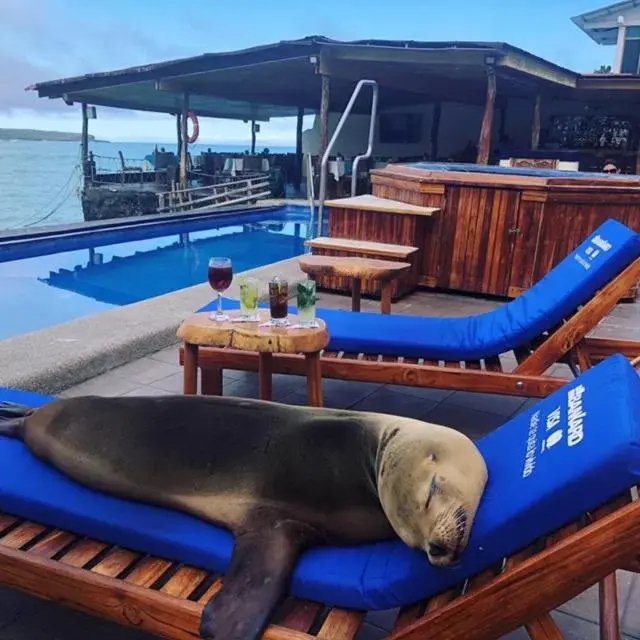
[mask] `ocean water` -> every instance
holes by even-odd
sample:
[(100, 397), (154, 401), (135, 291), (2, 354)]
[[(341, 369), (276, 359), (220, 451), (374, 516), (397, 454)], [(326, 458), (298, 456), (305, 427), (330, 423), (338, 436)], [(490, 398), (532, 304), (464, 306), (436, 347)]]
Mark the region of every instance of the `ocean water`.
[[(74, 142), (0, 141), (0, 231), (27, 226), (32, 227), (77, 222), (83, 222), (80, 200), (81, 173), (80, 162), (80, 143)], [(98, 170), (119, 171), (120, 163), (117, 151), (121, 150), (128, 164), (141, 164), (145, 157), (154, 150), (154, 143), (128, 142), (90, 142), (90, 149), (95, 154)], [(228, 152), (243, 152), (247, 145), (215, 145), (206, 143), (190, 145), (192, 157), (209, 148), (215, 151)], [(271, 151), (283, 153), (296, 151), (294, 147), (281, 147), (269, 146)], [(176, 146), (159, 142), (158, 146), (176, 152)], [(259, 152), (263, 149), (259, 146), (255, 149)]]

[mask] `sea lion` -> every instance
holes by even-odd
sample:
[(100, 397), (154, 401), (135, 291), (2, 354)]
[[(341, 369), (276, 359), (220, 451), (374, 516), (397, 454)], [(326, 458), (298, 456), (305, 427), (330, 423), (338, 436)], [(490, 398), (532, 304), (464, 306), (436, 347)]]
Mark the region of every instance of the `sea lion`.
[(442, 566), (453, 563), (466, 546), (476, 511), (487, 481), (487, 466), (473, 442), (453, 429), (408, 418), (366, 412), (293, 406), (259, 400), (227, 397), (178, 395), (161, 397), (80, 397), (56, 400), (37, 409), (10, 405), (0, 406), (0, 434), (21, 439), (35, 455), (82, 484), (111, 494), (184, 511), (231, 530), (236, 544), (222, 590), (204, 607), (200, 631), (203, 638), (222, 640), (252, 640), (260, 636), (284, 593), (300, 552), (311, 545), (363, 543), (398, 536), (410, 547), (423, 550), (432, 564)]

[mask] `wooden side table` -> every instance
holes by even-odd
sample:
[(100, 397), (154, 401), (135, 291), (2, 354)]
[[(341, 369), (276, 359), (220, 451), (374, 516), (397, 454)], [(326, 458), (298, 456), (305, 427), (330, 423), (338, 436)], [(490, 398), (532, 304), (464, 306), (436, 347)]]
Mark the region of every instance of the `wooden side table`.
[[(230, 321), (211, 321), (209, 312), (201, 312), (193, 314), (184, 320), (178, 329), (177, 336), (184, 342), (184, 393), (192, 395), (197, 394), (198, 356), (198, 346), (227, 347), (242, 350), (259, 352), (259, 382), (260, 398), (264, 400), (272, 400), (272, 353), (304, 353), (306, 361), (307, 383), (309, 405), (322, 406), (323, 402), (321, 378), (320, 353), (329, 343), (329, 336), (325, 323), (317, 318), (319, 328), (296, 328), (292, 326), (259, 326), (269, 320), (269, 310), (261, 310), (259, 322), (233, 322), (232, 318), (237, 317), (239, 312), (227, 312)], [(291, 325), (296, 325), (298, 321), (297, 315), (289, 314), (288, 319)]]
[(346, 256), (305, 255), (299, 258), (300, 269), (313, 278), (320, 276), (347, 277), (352, 279), (352, 311), (359, 312), (361, 307), (361, 292), (362, 280), (379, 280), (381, 284), (381, 314), (391, 314), (391, 298), (392, 282), (402, 274), (412, 268), (410, 263)]

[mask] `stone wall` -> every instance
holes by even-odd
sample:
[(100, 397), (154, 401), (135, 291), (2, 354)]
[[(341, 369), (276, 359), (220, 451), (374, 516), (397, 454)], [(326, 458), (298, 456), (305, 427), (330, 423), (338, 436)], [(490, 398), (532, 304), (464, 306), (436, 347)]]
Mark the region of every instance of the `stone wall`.
[(81, 201), (85, 221), (102, 220), (153, 214), (157, 213), (157, 196), (155, 192), (136, 188), (120, 188), (88, 186), (83, 191)]

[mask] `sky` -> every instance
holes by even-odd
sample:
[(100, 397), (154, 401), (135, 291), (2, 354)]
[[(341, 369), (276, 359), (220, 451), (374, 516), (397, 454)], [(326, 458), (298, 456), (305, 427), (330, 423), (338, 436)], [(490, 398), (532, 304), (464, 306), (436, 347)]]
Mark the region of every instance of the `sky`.
[[(240, 1), (214, 0), (192, 3), (175, 0), (0, 0), (0, 127), (41, 129), (80, 132), (79, 104), (70, 108), (61, 100), (39, 99), (34, 91), (25, 92), (27, 86), (37, 82), (218, 51), (226, 51), (311, 35), (321, 35), (340, 40), (371, 38), (430, 40), (475, 40), (507, 42), (573, 70), (586, 73), (614, 61), (614, 47), (597, 45), (570, 20), (572, 16), (610, 4), (607, 0), (388, 0), (248, 0)], [(106, 140), (172, 142), (175, 138), (175, 119), (168, 115), (98, 108), (98, 120), (90, 120), (90, 134)], [(250, 125), (232, 120), (200, 119), (200, 143), (248, 143)], [(295, 144), (295, 119), (284, 118), (261, 124), (258, 144)]]

